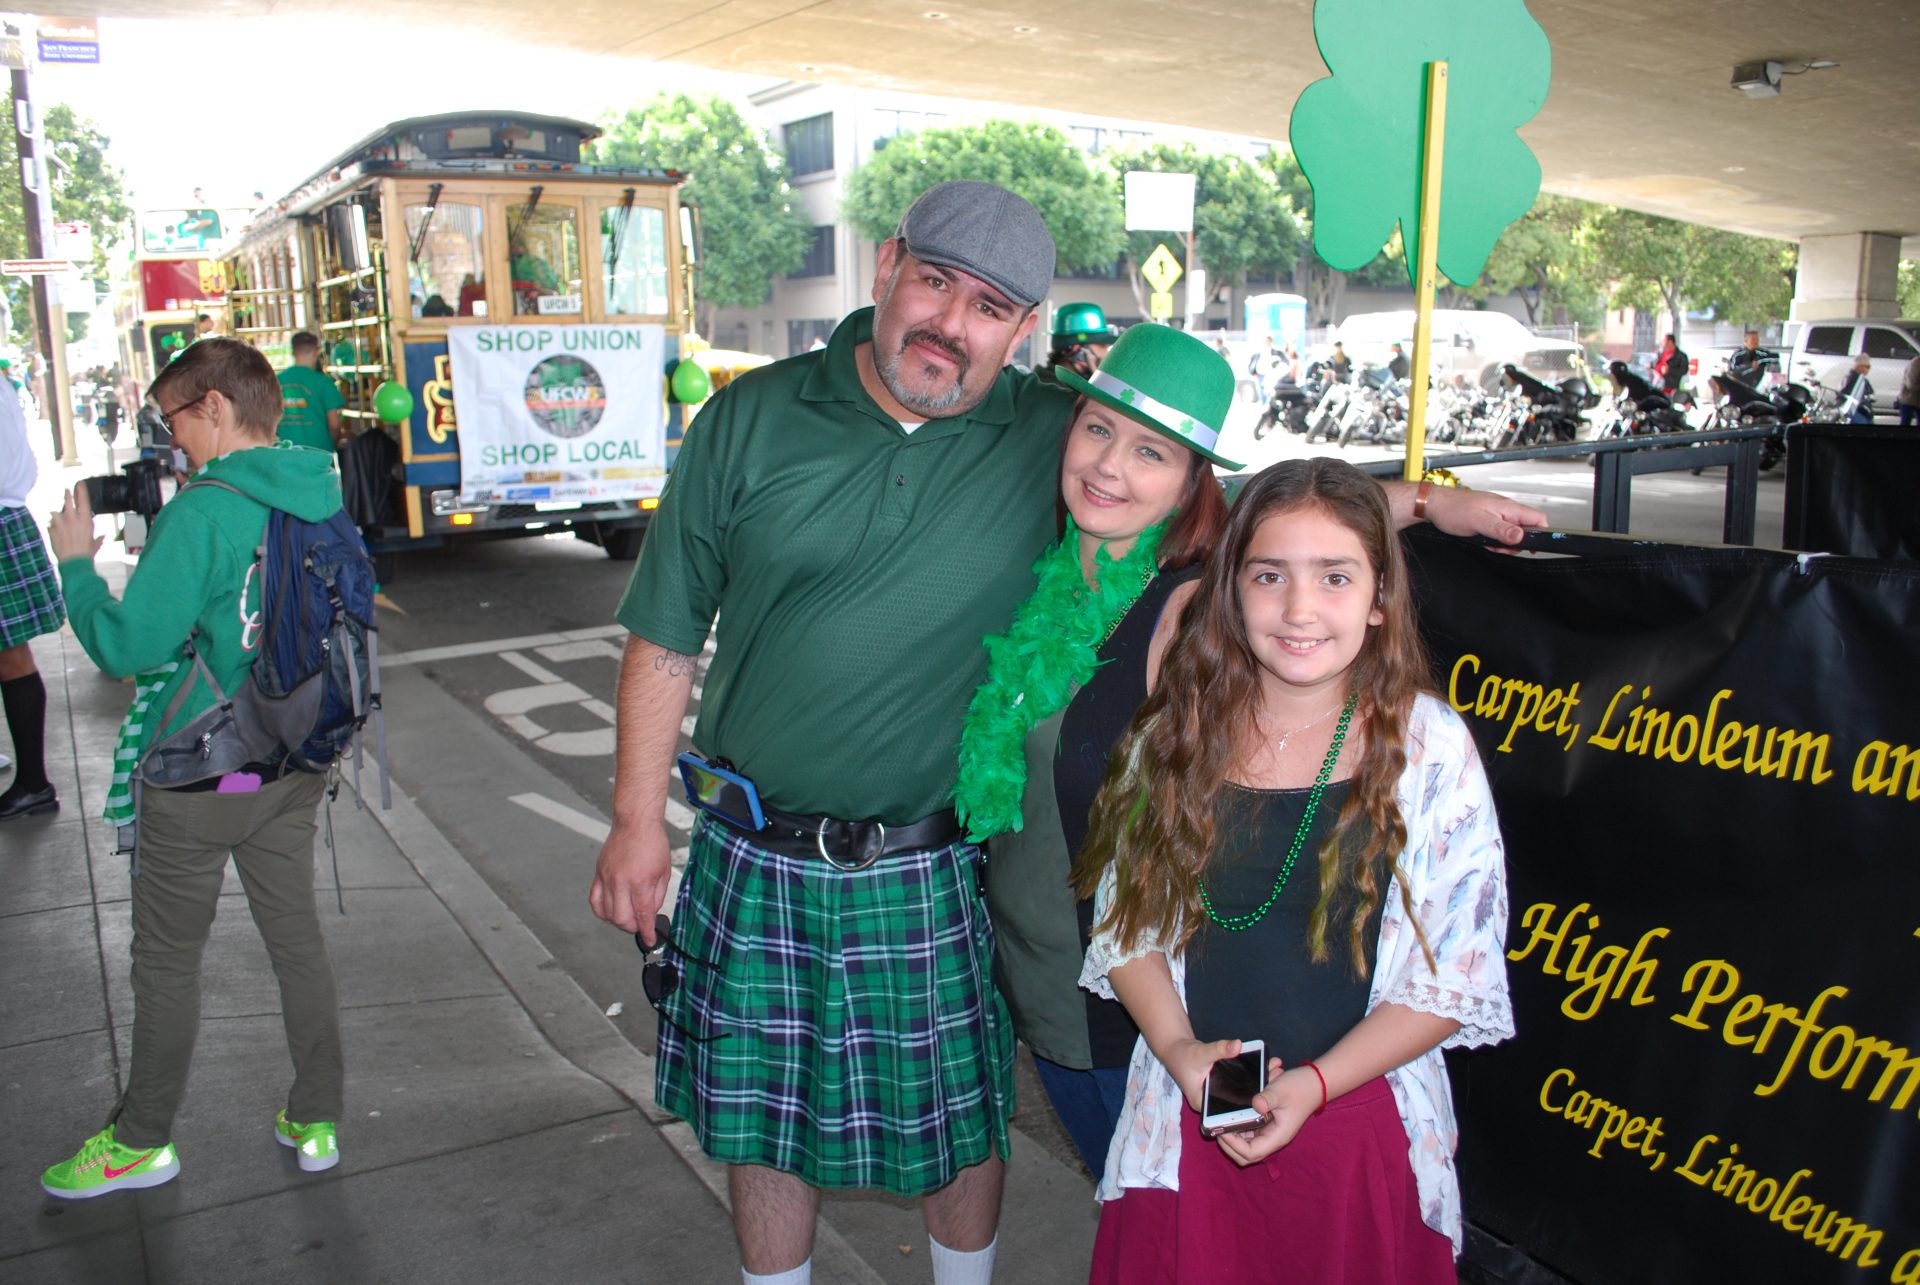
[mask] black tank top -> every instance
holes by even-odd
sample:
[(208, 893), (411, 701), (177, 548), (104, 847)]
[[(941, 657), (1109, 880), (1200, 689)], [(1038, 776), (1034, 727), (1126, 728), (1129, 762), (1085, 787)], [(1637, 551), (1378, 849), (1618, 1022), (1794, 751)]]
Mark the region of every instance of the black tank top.
[[(1195, 1037), (1207, 1041), (1233, 1038), (1266, 1040), (1268, 1055), (1281, 1057), (1289, 1066), (1321, 1056), (1365, 1015), (1371, 983), (1354, 971), (1348, 937), (1351, 909), (1336, 902), (1328, 932), (1328, 960), (1315, 964), (1308, 951), (1308, 919), (1318, 899), (1319, 854), (1349, 793), (1350, 781), (1329, 785), (1283, 891), (1257, 924), (1235, 933), (1205, 921), (1186, 952), (1186, 999)], [(1245, 914), (1259, 907), (1271, 893), (1310, 795), (1308, 789), (1254, 790), (1230, 785), (1222, 795), (1218, 850), (1206, 884), (1214, 906), (1224, 917)], [(1374, 967), (1381, 910), (1376, 905), (1361, 932), (1370, 975)]]
[[(1147, 658), (1153, 634), (1172, 590), (1199, 577), (1199, 566), (1155, 577), (1100, 650), (1098, 667), (1067, 708), (1061, 724), (1059, 756), (1055, 765), (1054, 786), (1068, 851), (1077, 858), (1087, 836), (1093, 804), (1106, 774), (1108, 757), (1146, 698)], [(1094, 1069), (1127, 1065), (1139, 1032), (1121, 1004), (1086, 993), (1091, 1060)], [(1082, 948), (1088, 944), (1093, 916), (1092, 902), (1084, 899), (1077, 904)]]

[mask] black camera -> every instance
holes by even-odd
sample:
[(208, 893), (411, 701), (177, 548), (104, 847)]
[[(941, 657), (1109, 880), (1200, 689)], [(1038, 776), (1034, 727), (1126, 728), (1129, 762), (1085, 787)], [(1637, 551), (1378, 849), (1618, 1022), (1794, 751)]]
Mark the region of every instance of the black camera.
[(150, 518), (157, 514), (163, 503), (160, 484), (163, 469), (160, 461), (142, 458), (122, 466), (124, 476), (108, 475), (88, 478), (83, 481), (92, 511), (96, 514), (132, 512)]

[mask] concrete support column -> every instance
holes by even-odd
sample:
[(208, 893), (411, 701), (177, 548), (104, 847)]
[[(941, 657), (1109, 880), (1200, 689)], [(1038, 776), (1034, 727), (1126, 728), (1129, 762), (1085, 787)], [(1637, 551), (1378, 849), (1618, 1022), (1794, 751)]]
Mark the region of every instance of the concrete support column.
[(1791, 306), (1791, 319), (1800, 321), (1898, 315), (1897, 276), (1901, 245), (1900, 235), (1878, 232), (1809, 235), (1801, 238), (1795, 294)]

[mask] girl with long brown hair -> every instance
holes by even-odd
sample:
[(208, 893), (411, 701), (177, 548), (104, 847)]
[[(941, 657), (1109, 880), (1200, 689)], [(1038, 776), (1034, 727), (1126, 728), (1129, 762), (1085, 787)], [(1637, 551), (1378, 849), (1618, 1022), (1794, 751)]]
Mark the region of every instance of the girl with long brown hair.
[[(1484, 774), (1465, 723), (1426, 689), (1429, 680), (1389, 506), (1378, 483), (1338, 460), (1298, 460), (1263, 471), (1240, 498), (1161, 666), (1157, 684), (1113, 756), (1074, 875), (1076, 892), (1094, 895), (1096, 920), (1082, 984), (1122, 1000), (1140, 1027), (1121, 1120), (1098, 1192), (1104, 1206), (1092, 1277), (1102, 1285), (1213, 1280), (1451, 1281), (1461, 1233), (1450, 1094), (1440, 1048), (1492, 1043), (1513, 1033), (1504, 967), (1504, 855)], [(1208, 1069), (1258, 1037), (1272, 1056), (1259, 1129), (1202, 1140), (1196, 1111)]]

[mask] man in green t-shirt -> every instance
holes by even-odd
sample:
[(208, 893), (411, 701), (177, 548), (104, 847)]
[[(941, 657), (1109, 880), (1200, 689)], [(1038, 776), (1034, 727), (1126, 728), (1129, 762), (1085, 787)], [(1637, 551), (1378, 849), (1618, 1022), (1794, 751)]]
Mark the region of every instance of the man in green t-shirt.
[(321, 344), (313, 332), (300, 331), (292, 339), (292, 365), (278, 373), (282, 394), (282, 412), (277, 435), (282, 442), (331, 452), (343, 441), (342, 412), (344, 399), (335, 381), (319, 369), (321, 362)]
[[(936, 1285), (990, 1279), (1012, 1102), (1013, 1029), (992, 981), (992, 939), (978, 891), (978, 859), (949, 803), (964, 709), (986, 666), (982, 635), (1001, 631), (1033, 584), (1032, 563), (1055, 535), (1059, 440), (1074, 398), (1058, 385), (1009, 366), (1053, 280), (1054, 246), (1038, 213), (1021, 198), (984, 182), (953, 181), (924, 192), (878, 252), (873, 307), (846, 318), (825, 347), (743, 375), (716, 394), (689, 429), (617, 617), (630, 632), (620, 681), (614, 818), (589, 895), (595, 914), (666, 953), (648, 965), (647, 993), (660, 1012), (656, 1097), (692, 1126), (705, 1153), (726, 1164), (747, 1285), (805, 1285), (822, 1187), (882, 1188), (922, 1200)], [(719, 622), (692, 743), (711, 764), (733, 768), (756, 786), (766, 824), (737, 802), (728, 821), (701, 809), (672, 925), (657, 922), (672, 871), (663, 809), (702, 645)], [(1401, 487), (1395, 512), (1483, 534), (1511, 543), (1544, 515), (1488, 493)]]

